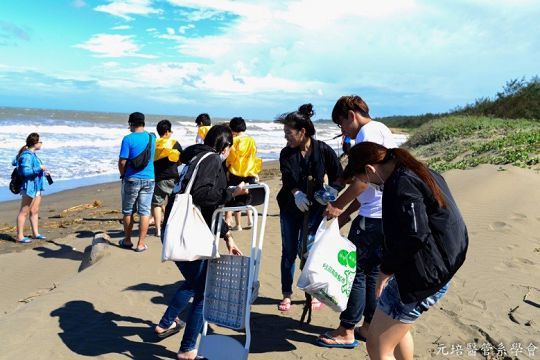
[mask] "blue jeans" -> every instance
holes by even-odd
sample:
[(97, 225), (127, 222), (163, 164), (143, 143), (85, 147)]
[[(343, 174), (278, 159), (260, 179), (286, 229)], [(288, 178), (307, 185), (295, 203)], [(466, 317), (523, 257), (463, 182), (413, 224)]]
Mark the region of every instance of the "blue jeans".
[(149, 216), (151, 212), (151, 203), (155, 184), (154, 180), (139, 179), (133, 178), (129, 178), (122, 181), (122, 189), (121, 193), (122, 197), (122, 211), (123, 215), (132, 215), (135, 211), (141, 216)]
[(410, 324), (414, 323), (421, 315), (424, 312), (434, 305), (446, 294), (449, 287), (449, 283), (446, 284), (434, 294), (426, 298), (416, 302), (406, 303), (401, 302), (398, 286), (396, 279), (392, 277), (384, 289), (378, 302), (378, 307), (388, 316), (403, 323)]
[(189, 352), (196, 348), (197, 339), (202, 330), (203, 322), (203, 304), (207, 267), (207, 261), (203, 260), (197, 260), (189, 262), (175, 262), (185, 280), (177, 291), (160, 321), (159, 326), (164, 329), (169, 328), (176, 318), (184, 309), (188, 304), (190, 299), (193, 297), (192, 306), (188, 315), (179, 352)]
[(347, 329), (353, 329), (360, 321), (363, 315), (365, 323), (370, 323), (373, 317), (377, 304), (375, 293), (376, 283), (379, 272), (379, 265), (381, 260), (383, 240), (384, 238), (381, 219), (367, 218), (360, 215), (352, 222), (348, 238), (357, 248), (357, 268), (346, 309), (340, 315), (340, 325)]
[[(295, 269), (295, 262), (296, 258), (301, 252), (303, 233), (303, 228), (304, 214), (298, 211), (290, 212), (280, 208), (280, 218), (282, 242), (281, 271), (281, 280), (282, 292), (284, 296), (290, 296), (292, 293), (292, 286)], [(308, 230), (308, 235), (314, 235), (323, 217), (323, 207), (317, 204), (313, 204), (309, 213)]]

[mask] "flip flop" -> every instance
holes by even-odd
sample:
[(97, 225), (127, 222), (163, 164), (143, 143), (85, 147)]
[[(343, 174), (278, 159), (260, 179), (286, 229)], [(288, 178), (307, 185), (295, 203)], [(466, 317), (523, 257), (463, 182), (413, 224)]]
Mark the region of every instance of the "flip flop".
[(363, 342), (367, 342), (367, 338), (362, 335), (361, 334), (359, 329), (361, 328), (357, 327), (354, 330), (354, 334), (356, 339), (361, 341)]
[(325, 333), (321, 336), (335, 342), (332, 344), (327, 343), (323, 341), (319, 338), (317, 339), (316, 344), (322, 347), (331, 348), (353, 349), (359, 345), (359, 341), (355, 339), (352, 343), (346, 343), (342, 342), (331, 335), (330, 336), (330, 332)]
[(160, 333), (155, 332), (157, 336), (162, 339), (166, 338), (179, 332), (181, 328), (181, 326), (175, 321), (174, 321), (169, 328)]
[(279, 303), (278, 308), (279, 310), (283, 312), (286, 312), (290, 310), (291, 306), (291, 300), (286, 301), (284, 300), (283, 300)]
[(143, 248), (138, 248), (138, 247), (134, 249), (134, 251), (139, 253), (142, 252), (146, 251), (148, 248), (149, 247), (145, 244)]
[(33, 240), (28, 237), (24, 237), (20, 240), (16, 240), (17, 243), (24, 244), (28, 244), (32, 242), (32, 241)]
[(40, 234), (39, 234), (35, 236), (34, 235), (33, 239), (40, 240), (44, 240), (48, 239), (44, 236)]
[(131, 249), (133, 248), (133, 244), (125, 244), (125, 239), (121, 239), (118, 243), (120, 248), (127, 249)]

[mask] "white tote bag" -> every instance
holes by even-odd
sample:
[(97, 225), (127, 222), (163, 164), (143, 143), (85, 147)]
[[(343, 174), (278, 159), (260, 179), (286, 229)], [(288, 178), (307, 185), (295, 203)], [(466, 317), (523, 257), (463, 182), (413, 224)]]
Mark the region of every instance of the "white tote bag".
[(317, 231), (314, 241), (303, 269), (300, 275), (297, 285), (300, 289), (308, 293), (335, 311), (340, 312), (344, 311), (346, 308), (352, 285), (356, 272), (356, 248), (354, 244), (340, 234), (337, 219), (329, 220), (323, 219)]
[(209, 152), (201, 157), (198, 161), (184, 192), (176, 195), (174, 201), (164, 232), (162, 256), (162, 261), (192, 261), (202, 259), (206, 259), (219, 258), (217, 243), (219, 239), (219, 235), (214, 235), (206, 223), (198, 207), (194, 205), (190, 192), (198, 171), (199, 166), (202, 161), (213, 153)]

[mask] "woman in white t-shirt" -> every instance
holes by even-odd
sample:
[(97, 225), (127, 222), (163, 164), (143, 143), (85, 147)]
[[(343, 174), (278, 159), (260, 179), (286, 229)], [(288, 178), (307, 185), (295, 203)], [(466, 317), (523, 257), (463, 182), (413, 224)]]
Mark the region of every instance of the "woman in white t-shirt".
[[(375, 286), (378, 274), (383, 242), (382, 215), (382, 193), (380, 189), (359, 180), (354, 180), (343, 194), (334, 203), (327, 205), (326, 216), (337, 217), (341, 227), (351, 220), (351, 215), (358, 211), (358, 215), (351, 225), (348, 238), (357, 246), (357, 273), (352, 286), (351, 292), (346, 310), (341, 313), (339, 327), (320, 336), (317, 341), (318, 345), (326, 347), (347, 348), (355, 348), (359, 343), (357, 339), (365, 341), (370, 323), (376, 308)], [(377, 143), (389, 148), (397, 147), (391, 131), (382, 123), (372, 120), (369, 115), (369, 108), (361, 97), (354, 95), (341, 97), (336, 103), (332, 113), (332, 120), (341, 128), (343, 135), (348, 136), (357, 143), (367, 141)], [(364, 320), (362, 326), (355, 330), (355, 326), (360, 322), (363, 315)]]

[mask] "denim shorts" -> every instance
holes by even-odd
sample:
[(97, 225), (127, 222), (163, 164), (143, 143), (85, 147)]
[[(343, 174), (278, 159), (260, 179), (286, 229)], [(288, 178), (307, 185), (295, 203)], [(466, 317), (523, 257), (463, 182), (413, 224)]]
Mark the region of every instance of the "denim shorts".
[(165, 199), (171, 195), (175, 186), (175, 179), (166, 179), (164, 180), (160, 180), (155, 183), (155, 187), (152, 199), (152, 206), (162, 206), (165, 201)]
[(393, 276), (388, 283), (378, 301), (377, 307), (388, 316), (403, 323), (410, 324), (414, 323), (420, 316), (424, 312), (437, 303), (446, 293), (449, 286), (449, 282), (434, 294), (422, 300), (416, 302), (408, 303), (401, 302), (401, 301), (397, 282)]
[(135, 211), (141, 216), (149, 216), (151, 212), (151, 203), (155, 184), (154, 180), (130, 178), (128, 179), (124, 179), (122, 185), (122, 211), (123, 215), (132, 215)]

